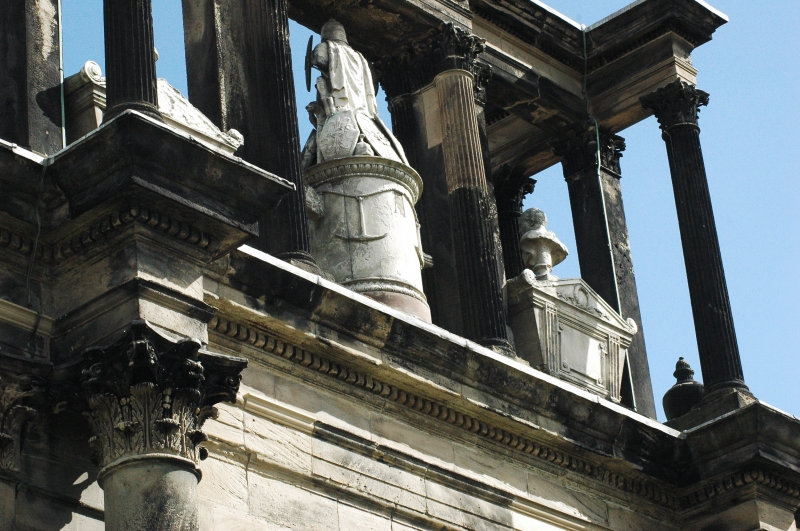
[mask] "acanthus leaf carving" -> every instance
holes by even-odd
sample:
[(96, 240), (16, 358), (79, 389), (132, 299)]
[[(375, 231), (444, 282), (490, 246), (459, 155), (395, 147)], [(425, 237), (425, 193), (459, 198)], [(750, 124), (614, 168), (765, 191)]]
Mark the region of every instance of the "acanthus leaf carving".
[(461, 69), (469, 71), (477, 78), (478, 84), (487, 82), (492, 73), (489, 65), (477, 61), (477, 56), (485, 50), (485, 40), (452, 23), (443, 23), (390, 55), (384, 56), (375, 62), (379, 79), (389, 99), (414, 92), (433, 82), (435, 76), (444, 71), (454, 69)]
[(677, 80), (641, 98), (642, 105), (645, 109), (653, 111), (664, 134), (668, 133), (673, 127), (686, 125), (697, 128), (700, 107), (709, 104), (709, 94), (688, 83), (681, 80)]
[(94, 458), (100, 466), (106, 466), (123, 457), (147, 454), (170, 454), (195, 462), (204, 455), (199, 446), (206, 439), (202, 431), (203, 422), (214, 415), (213, 405), (223, 400), (234, 401), (246, 360), (202, 351), (200, 341), (188, 339), (175, 342), (159, 334), (144, 321), (134, 321), (117, 341), (107, 347), (93, 347), (84, 351), (84, 368), (81, 375), (81, 383), (89, 408), (86, 413), (94, 434), (90, 440)]
[(564, 174), (568, 179), (578, 176), (582, 171), (598, 167), (598, 153), (600, 158), (600, 166), (605, 170), (618, 178), (621, 176), (620, 159), (626, 146), (624, 138), (609, 133), (601, 128), (598, 134), (596, 125), (592, 122), (587, 122), (575, 136), (554, 144), (554, 153), (561, 157), (564, 168)]

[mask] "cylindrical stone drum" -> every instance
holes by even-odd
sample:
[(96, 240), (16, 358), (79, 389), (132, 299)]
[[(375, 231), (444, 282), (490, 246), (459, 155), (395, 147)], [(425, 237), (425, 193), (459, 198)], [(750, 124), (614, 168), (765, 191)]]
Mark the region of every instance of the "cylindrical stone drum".
[(336, 282), (399, 310), (430, 322), (430, 310), (422, 290), (421, 269), (424, 263), (417, 217), (414, 207), (422, 191), (422, 181), (418, 174), (407, 165), (384, 158), (369, 156), (357, 156), (334, 160), (310, 167), (305, 174), (306, 183), (321, 197), (322, 214), (310, 227), (312, 253), (322, 270), (331, 275)]
[(145, 530), (176, 531), (198, 531), (197, 489), (199, 474), (193, 463), (185, 459), (169, 455), (148, 454), (116, 461), (100, 472), (99, 482), (104, 491), (105, 527), (106, 531), (140, 531)]

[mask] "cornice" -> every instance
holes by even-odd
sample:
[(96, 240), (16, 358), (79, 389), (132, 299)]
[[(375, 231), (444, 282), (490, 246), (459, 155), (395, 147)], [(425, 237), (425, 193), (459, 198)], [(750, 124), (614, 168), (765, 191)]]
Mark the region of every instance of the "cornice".
[(15, 326), (29, 332), (37, 331), (35, 332), (49, 338), (52, 334), (54, 320), (50, 317), (39, 314), (35, 311), (13, 303), (4, 299), (0, 299), (0, 322), (4, 322)]
[[(219, 239), (208, 233), (200, 230), (192, 224), (180, 221), (172, 215), (143, 205), (135, 197), (121, 206), (95, 220), (79, 230), (69, 230), (69, 221), (63, 230), (53, 232), (41, 238), (36, 247), (36, 260), (49, 265), (59, 265), (71, 257), (83, 254), (99, 243), (106, 241), (114, 235), (137, 223), (145, 225), (150, 229), (178, 242), (196, 247), (199, 250), (214, 254), (219, 248)], [(29, 257), (35, 244), (31, 237), (12, 227), (0, 227), (0, 248), (5, 248), (25, 257)]]
[(227, 319), (217, 314), (209, 323), (209, 332), (215, 332), (235, 341), (323, 374), (349, 385), (369, 392), (393, 403), (510, 449), (536, 461), (569, 470), (585, 478), (642, 498), (662, 507), (677, 508), (679, 501), (673, 489), (665, 488), (654, 481), (650, 481), (614, 471), (569, 451), (534, 440), (518, 432), (513, 432), (495, 425), (491, 420), (480, 419), (455, 407), (450, 406), (374, 377), (362, 369), (357, 370), (324, 356), (319, 355), (276, 337), (264, 330)]
[[(755, 488), (762, 488), (794, 500), (800, 500), (800, 484), (758, 464), (716, 478), (700, 481), (686, 487), (681, 488), (641, 478), (604, 467), (598, 460), (587, 459), (575, 453), (523, 435), (524, 427), (514, 431), (499, 426), (489, 418), (479, 418), (462, 410), (375, 377), (363, 369), (355, 369), (328, 357), (314, 353), (277, 337), (251, 324), (247, 325), (216, 315), (209, 324), (209, 330), (270, 355), (279, 357), (301, 366), (377, 396), (382, 399), (511, 450), (523, 459), (531, 459), (549, 468), (554, 467), (568, 470), (580, 477), (616, 490), (622, 497), (627, 495), (644, 499), (656, 506), (688, 514), (713, 498), (728, 494), (737, 496)], [(247, 395), (244, 408), (306, 433), (316, 433), (318, 422), (312, 417), (253, 395)]]
[(754, 487), (767, 489), (796, 500), (800, 500), (800, 484), (773, 472), (761, 466), (754, 466), (719, 478), (707, 481), (701, 487), (691, 486), (684, 490), (679, 499), (681, 509), (691, 509), (705, 503), (709, 500), (730, 493), (734, 494), (739, 491)]

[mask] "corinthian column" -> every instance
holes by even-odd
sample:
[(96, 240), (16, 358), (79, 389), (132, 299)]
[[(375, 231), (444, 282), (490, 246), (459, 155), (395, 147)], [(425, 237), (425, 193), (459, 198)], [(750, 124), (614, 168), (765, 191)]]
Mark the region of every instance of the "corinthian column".
[[(510, 352), (502, 290), (502, 262), (493, 195), (489, 186), (476, 99), (480, 100), (490, 71), (476, 60), (485, 47), (483, 40), (448, 22), (431, 30), (420, 39), (377, 62), (381, 83), (389, 98), (396, 135), (403, 145), (410, 162), (423, 178), (425, 190), (418, 205), (424, 251), (433, 255), (433, 267), (423, 273), (424, 289), (432, 310), (433, 322), (451, 331), (504, 352)], [(476, 90), (476, 77), (480, 82)]]
[(84, 352), (85, 367), (80, 380), (89, 406), (89, 419), (93, 434), (89, 442), (95, 459), (102, 468), (97, 480), (104, 491), (106, 531), (139, 531), (144, 530), (193, 531), (198, 528), (196, 492), (200, 474), (196, 463), (208, 454), (200, 445), (207, 438), (201, 430), (205, 420), (216, 415), (213, 405), (223, 400), (234, 401), (246, 360), (199, 351), (200, 343), (195, 340), (172, 341), (160, 335), (144, 321), (135, 321), (113, 345), (101, 348), (91, 348)]
[[(446, 180), (450, 203), (456, 264), (458, 268), (464, 335), (485, 345), (510, 350), (506, 328), (506, 316), (497, 264), (498, 249), (493, 234), (489, 201), (493, 200), (488, 190), (474, 97), (473, 75), (465, 69), (453, 68), (436, 75), (434, 81), (438, 94), (441, 112), (442, 142)], [(454, 39), (466, 39), (471, 38), (455, 33)]]
[(183, 9), (189, 92), (190, 101), (224, 130), (235, 128), (244, 136), (244, 144), (237, 154), (247, 161), (288, 180), (295, 185), (295, 190), (284, 198), (260, 223), (260, 236), (255, 247), (315, 273), (320, 273), (310, 253), (308, 219), (305, 207), (305, 188), (302, 177), (299, 133), (293, 76), (286, 0), (244, 0), (240, 2), (225, 2), (221, 0), (182, 0)]
[(642, 324), (640, 308), (620, 184), (621, 175), (620, 160), (626, 143), (621, 137), (600, 132), (598, 149), (598, 136), (594, 124), (590, 124), (576, 136), (556, 146), (556, 153), (562, 157), (562, 168), (568, 187), (581, 276), (602, 298), (625, 318), (633, 318), (638, 328), (630, 346), (624, 375), (630, 374), (630, 386), (623, 387), (623, 404), (648, 417), (655, 418), (656, 413)]
[(706, 393), (725, 388), (738, 388), (746, 390), (719, 245), (699, 137), (698, 117), (699, 107), (708, 104), (708, 94), (687, 83), (678, 80), (642, 98), (642, 106), (653, 111), (659, 122), (666, 145), (673, 186), (700, 360)]
[(155, 118), (162, 119), (158, 107), (156, 69), (151, 0), (104, 0), (104, 23), (107, 88), (107, 111), (103, 120), (107, 121), (124, 111), (129, 109), (138, 111)]

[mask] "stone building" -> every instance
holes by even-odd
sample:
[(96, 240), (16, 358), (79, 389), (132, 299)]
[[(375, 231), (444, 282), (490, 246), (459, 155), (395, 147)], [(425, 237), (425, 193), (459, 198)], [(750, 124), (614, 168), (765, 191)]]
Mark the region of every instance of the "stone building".
[[(536, 0), (374, 0), (360, 3), (307, 0), (183, 0), (189, 100), (156, 77), (150, 0), (104, 0), (106, 76), (92, 63), (62, 80), (58, 0), (10, 0), (0, 3), (0, 462), (0, 530), (10, 530), (551, 530), (794, 530), (800, 502), (800, 420), (759, 401), (747, 388), (742, 372), (700, 147), (697, 112), (709, 96), (697, 87), (691, 51), (707, 42), (727, 17), (700, 0), (639, 0), (589, 28), (580, 27)], [(619, 181), (623, 129), (653, 114), (659, 121), (669, 157), (704, 384), (680, 360), (676, 384), (664, 399), (669, 422), (657, 422)], [(520, 214), (536, 173), (560, 161), (568, 184), (582, 279), (558, 279), (550, 271), (565, 251), (540, 213)], [(307, 67), (320, 70), (313, 115), (317, 147), (301, 156), (288, 36), (288, 17), (323, 34), (323, 45), (310, 52)], [(370, 113), (377, 81), (389, 97), (392, 131)]]

